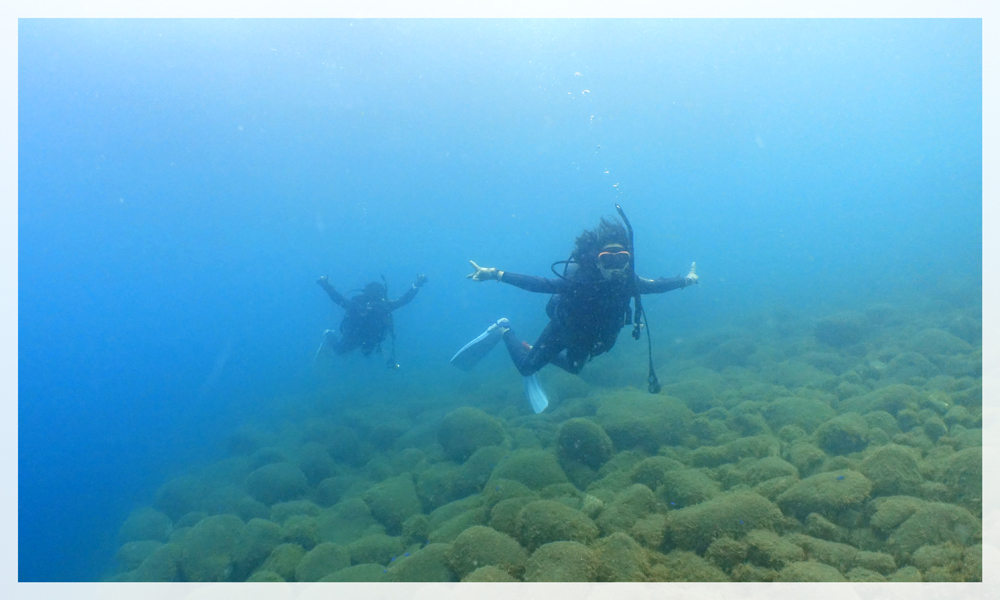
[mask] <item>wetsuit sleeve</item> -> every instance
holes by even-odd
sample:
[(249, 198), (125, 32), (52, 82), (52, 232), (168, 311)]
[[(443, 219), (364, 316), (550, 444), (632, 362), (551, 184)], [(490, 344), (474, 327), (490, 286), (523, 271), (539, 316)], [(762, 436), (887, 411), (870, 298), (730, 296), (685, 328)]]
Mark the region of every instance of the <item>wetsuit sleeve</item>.
[(501, 282), (510, 284), (530, 292), (554, 294), (563, 293), (568, 288), (568, 282), (560, 279), (551, 279), (540, 277), (517, 274), (504, 271), (500, 279)]
[(659, 278), (655, 280), (647, 279), (636, 276), (639, 283), (639, 292), (642, 294), (649, 294), (662, 293), (686, 287), (688, 285), (687, 281), (684, 277), (668, 278)]
[(390, 310), (393, 311), (409, 303), (416, 295), (419, 289), (416, 285), (411, 285), (410, 289), (402, 296), (399, 299), (391, 301), (389, 306)]
[(345, 310), (348, 309), (348, 301), (328, 283), (324, 281), (319, 283), (319, 284), (335, 303), (344, 308)]

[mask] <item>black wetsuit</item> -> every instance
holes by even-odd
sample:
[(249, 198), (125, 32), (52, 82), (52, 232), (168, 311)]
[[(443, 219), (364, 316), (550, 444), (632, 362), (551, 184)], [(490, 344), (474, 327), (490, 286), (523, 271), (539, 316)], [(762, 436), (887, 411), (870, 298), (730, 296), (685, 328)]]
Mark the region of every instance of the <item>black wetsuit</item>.
[(343, 355), (359, 347), (363, 355), (368, 356), (375, 350), (381, 351), (380, 344), (393, 329), (392, 312), (410, 302), (420, 289), (414, 285), (401, 297), (395, 301), (384, 298), (371, 298), (363, 293), (348, 300), (338, 292), (327, 281), (319, 283), (334, 302), (345, 309), (346, 313), (340, 325), (341, 338), (330, 345), (337, 355)]
[[(501, 281), (531, 292), (554, 294), (546, 308), (550, 321), (530, 350), (509, 330), (503, 337), (512, 360), (522, 376), (529, 376), (547, 364), (551, 363), (571, 373), (579, 373), (589, 358), (606, 352), (613, 347), (621, 329), (625, 326), (634, 289), (627, 278), (579, 280), (572, 264), (566, 279), (552, 279), (504, 272)], [(635, 281), (641, 294), (661, 293), (685, 287), (689, 284), (684, 277), (650, 280), (635, 276)]]

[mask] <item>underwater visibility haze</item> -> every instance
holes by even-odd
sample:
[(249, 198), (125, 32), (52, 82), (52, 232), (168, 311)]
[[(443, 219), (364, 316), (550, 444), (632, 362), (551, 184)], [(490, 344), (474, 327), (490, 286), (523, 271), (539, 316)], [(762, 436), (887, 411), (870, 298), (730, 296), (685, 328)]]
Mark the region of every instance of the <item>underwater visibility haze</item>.
[[(982, 33), (981, 20), (20, 20), (18, 28), (19, 231), (18, 570), (22, 581), (982, 581)], [(637, 343), (624, 326), (614, 346), (571, 375), (549, 364), (537, 373), (550, 404), (536, 415), (502, 343), (467, 372), (448, 363), (456, 351), (502, 317), (531, 345), (547, 325), (547, 294), (465, 277), (478, 266), (555, 279), (550, 265), (568, 258), (578, 235), (618, 217), (618, 203), (634, 228), (634, 269), (641, 278), (684, 277), (696, 261), (698, 284), (641, 297), (648, 325)], [(420, 274), (427, 279), (411, 302), (393, 312), (397, 369), (386, 368), (391, 339), (374, 355), (316, 353), (326, 330), (337, 330), (345, 313), (316, 282), (322, 275), (347, 298), (384, 277), (390, 300), (401, 297)], [(647, 333), (662, 391), (647, 392)]]

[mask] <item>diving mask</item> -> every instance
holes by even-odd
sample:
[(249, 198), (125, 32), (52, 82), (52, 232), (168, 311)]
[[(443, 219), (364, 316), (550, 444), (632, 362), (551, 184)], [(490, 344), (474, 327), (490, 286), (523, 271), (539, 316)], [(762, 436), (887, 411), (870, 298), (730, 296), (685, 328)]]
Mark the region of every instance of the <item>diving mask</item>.
[(628, 267), (631, 259), (630, 253), (624, 249), (619, 251), (604, 251), (598, 254), (597, 261), (600, 268), (607, 271), (613, 271), (622, 270)]

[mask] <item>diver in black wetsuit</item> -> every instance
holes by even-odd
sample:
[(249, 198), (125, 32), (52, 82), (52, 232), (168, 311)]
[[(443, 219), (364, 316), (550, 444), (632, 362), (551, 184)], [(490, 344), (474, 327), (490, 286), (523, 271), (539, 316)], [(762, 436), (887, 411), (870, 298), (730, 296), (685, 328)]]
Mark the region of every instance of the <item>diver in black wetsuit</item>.
[[(574, 250), (562, 275), (556, 272), (557, 279), (516, 274), (491, 268), (483, 268), (470, 261), (475, 271), (467, 276), (475, 281), (497, 280), (533, 292), (554, 294), (546, 308), (550, 320), (533, 347), (519, 341), (510, 328), (508, 320), (502, 319), (495, 325), (501, 329), (510, 356), (521, 375), (527, 377), (534, 374), (546, 364), (551, 363), (571, 373), (579, 373), (590, 358), (608, 351), (614, 346), (620, 331), (631, 318), (630, 300), (640, 294), (661, 293), (699, 283), (693, 262), (688, 276), (651, 280), (642, 278), (634, 274), (631, 236), (621, 224), (602, 218), (600, 225), (593, 231), (586, 231), (577, 238)], [(640, 307), (637, 307), (635, 336), (638, 340)], [(655, 382), (655, 375), (651, 372), (651, 392)]]
[[(325, 348), (338, 355), (344, 355), (359, 347), (363, 356), (368, 356), (374, 351), (382, 353), (381, 342), (390, 334), (395, 341), (392, 312), (410, 302), (427, 280), (426, 276), (421, 274), (403, 296), (396, 300), (389, 300), (386, 295), (386, 286), (375, 281), (367, 284), (361, 294), (348, 299), (335, 290), (326, 276), (320, 277), (317, 282), (336, 304), (344, 308), (346, 312), (340, 326), (340, 337), (334, 330), (325, 330), (323, 341), (317, 353), (317, 357)], [(393, 351), (387, 364), (388, 368), (398, 368)]]

